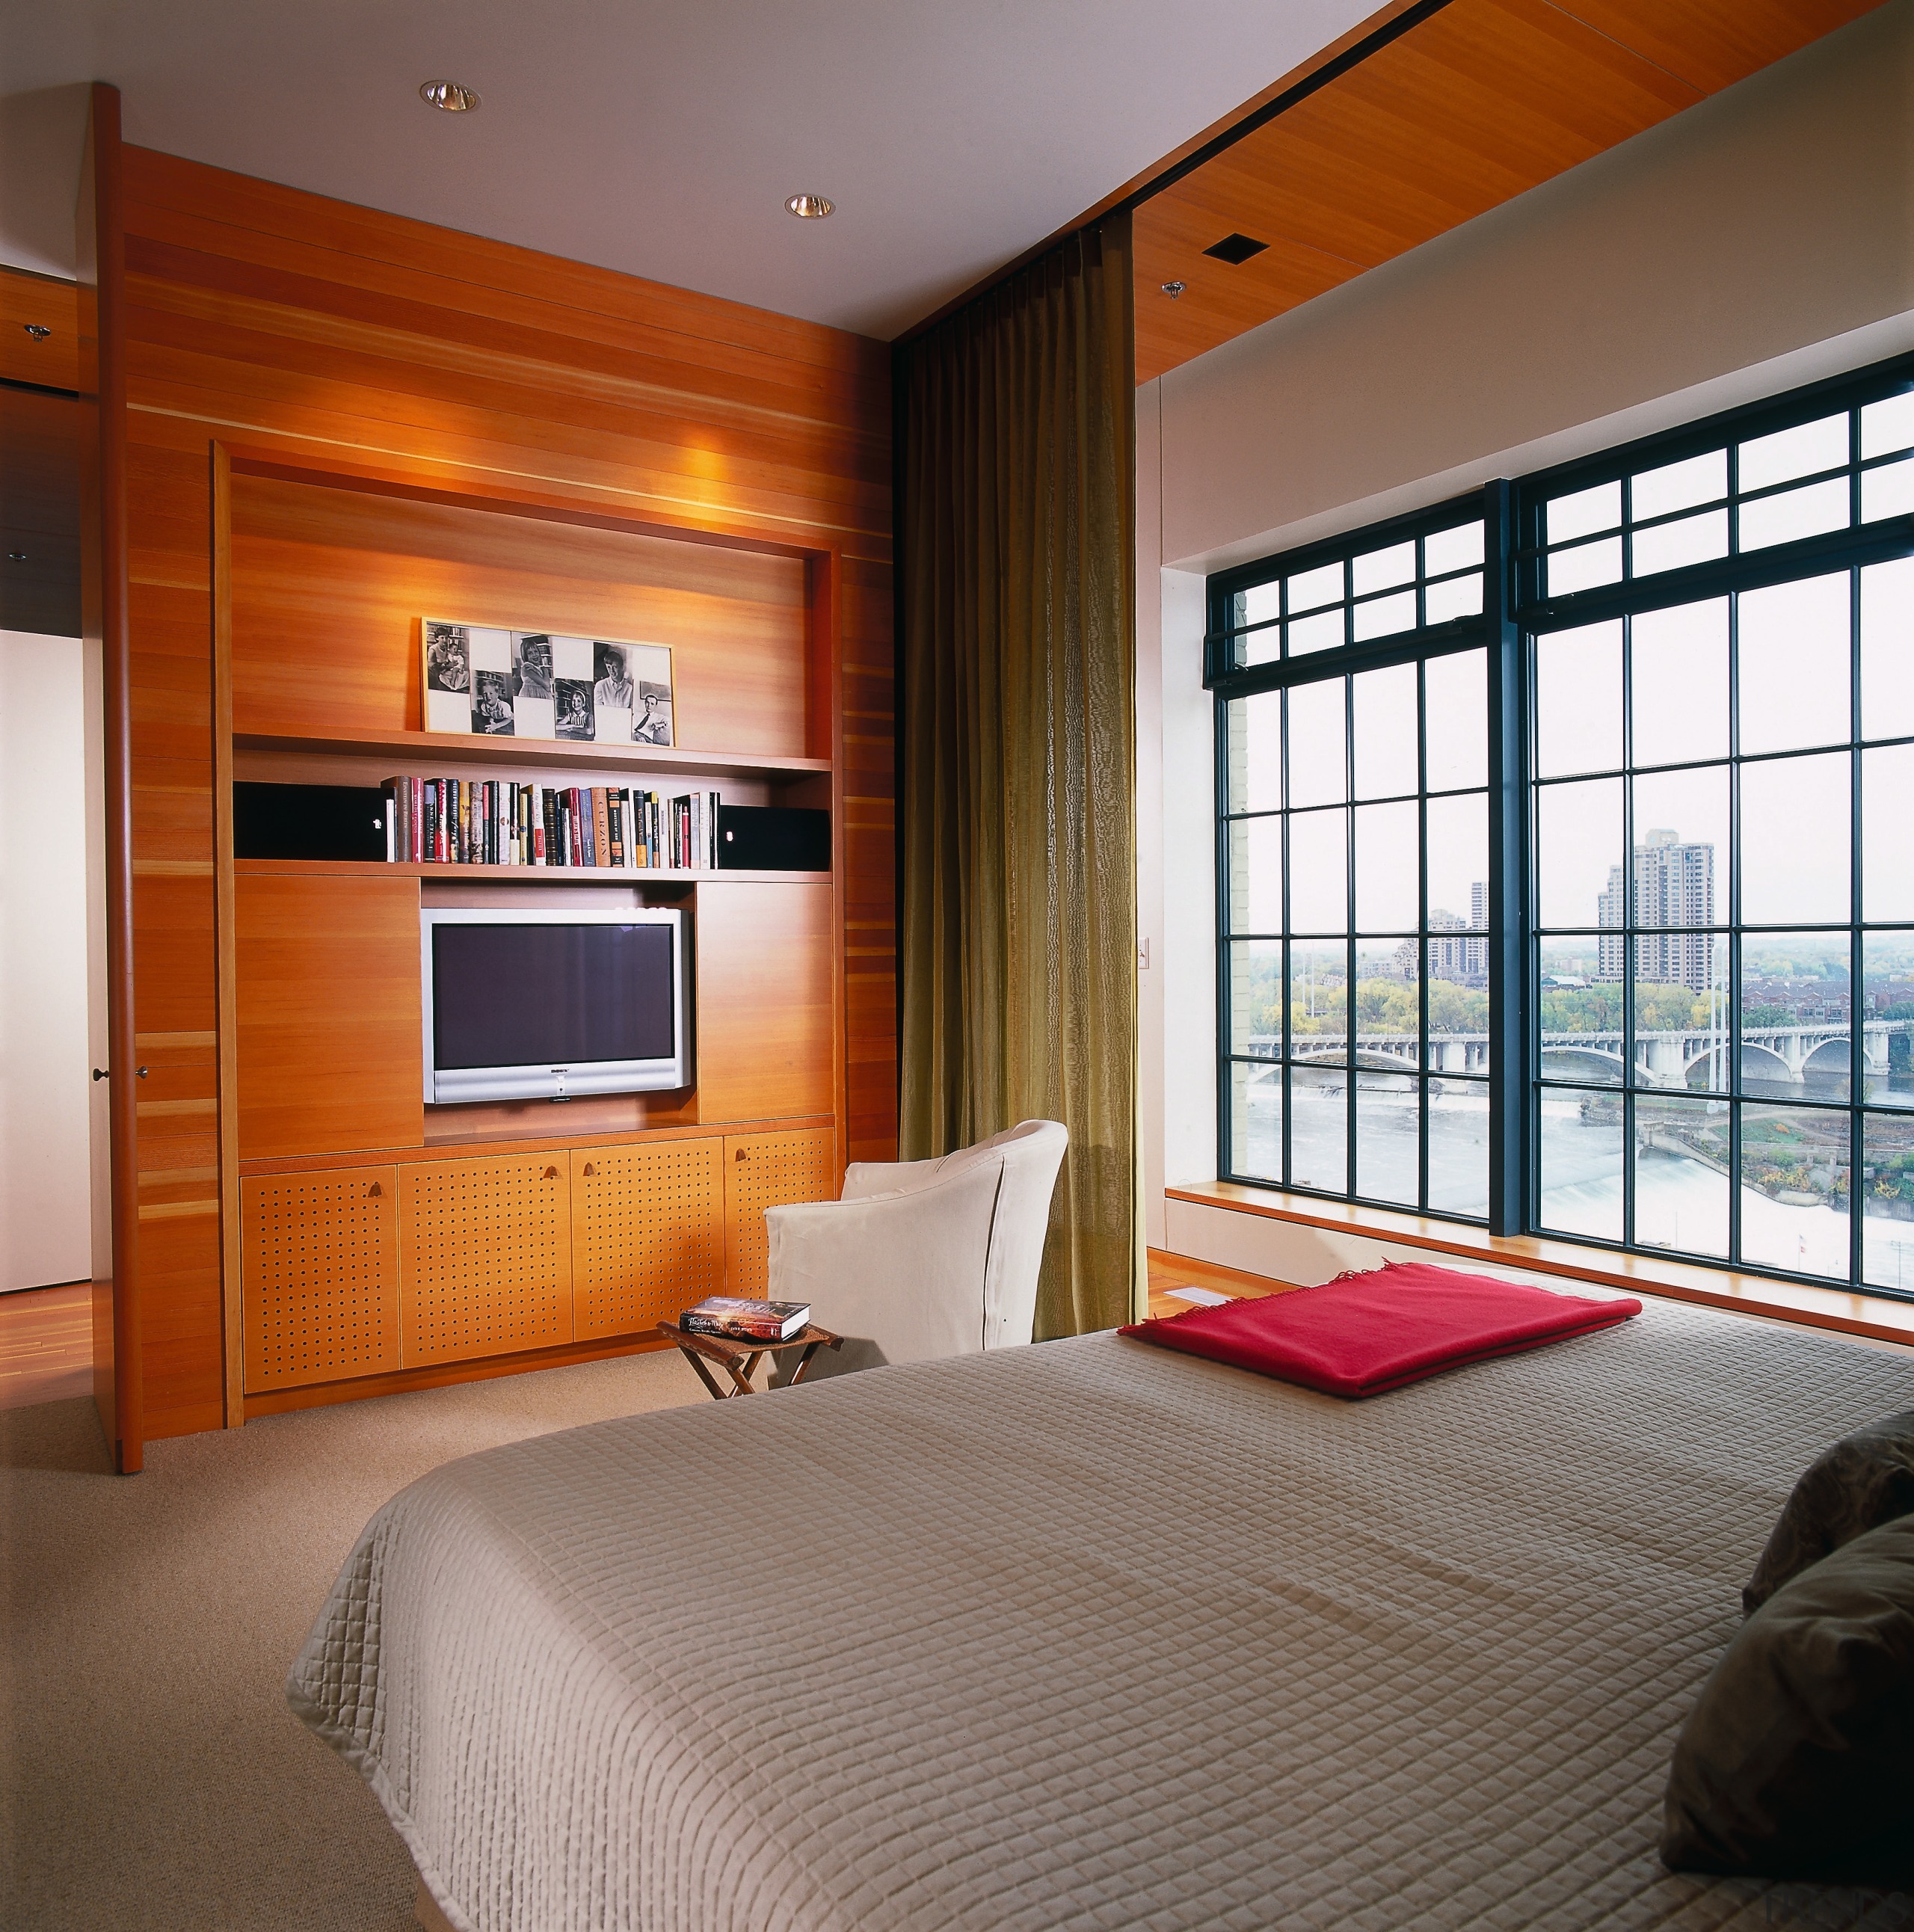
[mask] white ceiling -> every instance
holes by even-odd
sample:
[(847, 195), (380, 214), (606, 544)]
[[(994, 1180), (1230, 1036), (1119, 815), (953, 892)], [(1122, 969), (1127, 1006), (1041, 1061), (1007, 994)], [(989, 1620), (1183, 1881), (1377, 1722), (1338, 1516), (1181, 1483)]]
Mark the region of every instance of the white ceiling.
[[(118, 84), (128, 140), (276, 182), (887, 338), (1054, 230), (1367, 15), (1376, 0), (0, 0), (0, 260), (56, 274), (72, 273), (71, 217), (86, 81)], [(445, 76), (478, 88), (484, 104), (470, 116), (436, 112), (417, 98), (419, 82)], [(828, 221), (797, 222), (780, 205), (797, 190), (829, 195), (838, 210)]]

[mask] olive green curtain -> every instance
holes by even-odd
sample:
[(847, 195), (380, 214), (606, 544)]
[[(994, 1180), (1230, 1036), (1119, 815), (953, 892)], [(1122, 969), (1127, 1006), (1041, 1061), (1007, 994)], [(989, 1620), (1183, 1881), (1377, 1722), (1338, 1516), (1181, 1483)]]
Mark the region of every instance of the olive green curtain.
[(1135, 1262), (1134, 385), (1129, 224), (1126, 216), (1082, 231), (898, 352), (902, 962), (901, 1138), (905, 1158), (938, 1156), (1033, 1116), (1062, 1120), (1070, 1144), (1054, 1203), (1036, 1322), (1040, 1337), (1085, 1332), (1129, 1319)]

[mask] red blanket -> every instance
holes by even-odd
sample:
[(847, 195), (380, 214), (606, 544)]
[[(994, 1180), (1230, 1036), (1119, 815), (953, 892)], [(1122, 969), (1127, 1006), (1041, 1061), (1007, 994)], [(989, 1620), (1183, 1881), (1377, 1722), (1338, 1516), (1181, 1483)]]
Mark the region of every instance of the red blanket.
[(1387, 1264), (1375, 1272), (1343, 1276), (1319, 1286), (1209, 1306), (1122, 1328), (1120, 1334), (1354, 1400), (1394, 1389), (1440, 1372), (1616, 1324), (1640, 1312), (1639, 1300), (1580, 1298), (1419, 1264)]

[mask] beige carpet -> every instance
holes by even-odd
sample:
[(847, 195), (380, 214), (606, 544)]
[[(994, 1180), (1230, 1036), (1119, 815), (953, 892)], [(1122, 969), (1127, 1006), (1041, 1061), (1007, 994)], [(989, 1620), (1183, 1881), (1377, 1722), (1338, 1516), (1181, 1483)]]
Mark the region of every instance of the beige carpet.
[(153, 1443), (142, 1474), (112, 1477), (90, 1401), (70, 1400), (0, 1413), (0, 1925), (16, 1932), (394, 1932), (412, 1926), (411, 1870), (399, 1841), (356, 1777), (292, 1719), (280, 1697), (283, 1678), (356, 1533), (386, 1498), (428, 1468), (464, 1454), (578, 1424), (707, 1398), (674, 1351), (276, 1417), (235, 1431)]

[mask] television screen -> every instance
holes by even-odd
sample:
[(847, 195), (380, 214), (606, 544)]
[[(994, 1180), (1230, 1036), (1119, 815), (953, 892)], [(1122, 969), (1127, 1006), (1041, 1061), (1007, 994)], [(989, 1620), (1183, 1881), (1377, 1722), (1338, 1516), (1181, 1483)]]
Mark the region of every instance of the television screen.
[(530, 1096), (672, 1086), (682, 1083), (680, 929), (675, 917), (533, 919), (521, 921), (428, 913), (428, 1086), (433, 1099)]

